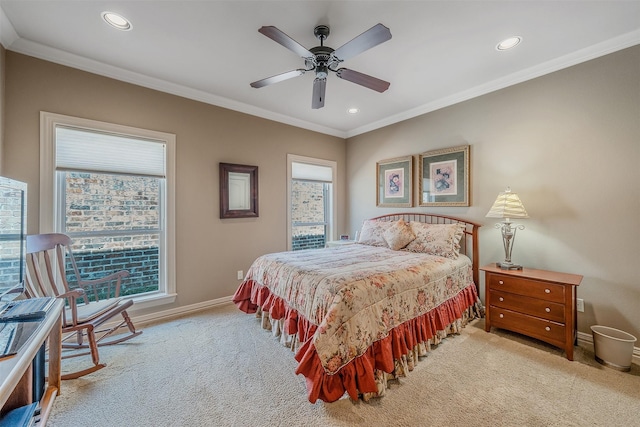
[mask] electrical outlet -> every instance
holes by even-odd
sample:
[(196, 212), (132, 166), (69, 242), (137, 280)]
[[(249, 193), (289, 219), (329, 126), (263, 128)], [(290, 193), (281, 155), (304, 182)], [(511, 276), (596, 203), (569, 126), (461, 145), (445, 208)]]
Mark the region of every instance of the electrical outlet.
[(242, 270), (238, 270), (237, 273), (237, 278), (238, 280), (242, 280), (244, 279), (244, 275)]
[(584, 312), (584, 300), (579, 298), (577, 300), (577, 307), (576, 307), (578, 312)]

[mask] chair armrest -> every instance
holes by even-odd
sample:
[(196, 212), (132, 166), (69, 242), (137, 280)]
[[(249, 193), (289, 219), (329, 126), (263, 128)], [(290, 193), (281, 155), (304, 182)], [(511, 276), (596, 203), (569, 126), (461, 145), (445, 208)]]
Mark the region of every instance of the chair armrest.
[(110, 281), (115, 280), (119, 278), (124, 278), (130, 275), (129, 271), (125, 270), (121, 270), (102, 277), (97, 279), (87, 280), (79, 280), (77, 284), (90, 285), (101, 284)]
[(66, 292), (57, 296), (59, 298), (80, 298), (84, 297), (86, 293), (84, 289), (77, 288), (67, 292)]
[[(99, 278), (98, 279), (84, 280), (78, 279), (77, 285), (86, 291), (91, 290), (96, 301), (99, 301), (98, 290), (99, 285), (109, 284), (115, 281), (114, 297), (119, 297), (120, 295), (121, 284), (123, 278), (129, 277), (130, 273), (126, 270), (121, 270)], [(107, 286), (109, 296), (111, 293), (111, 285)]]
[[(76, 288), (69, 291), (58, 295), (57, 297), (65, 299), (68, 303), (69, 308), (72, 317), (71, 322), (74, 326), (78, 324), (77, 317), (77, 298), (83, 298), (87, 304), (88, 302), (85, 290), (80, 288)], [(63, 320), (64, 324), (68, 324), (67, 315), (67, 310), (63, 310)]]

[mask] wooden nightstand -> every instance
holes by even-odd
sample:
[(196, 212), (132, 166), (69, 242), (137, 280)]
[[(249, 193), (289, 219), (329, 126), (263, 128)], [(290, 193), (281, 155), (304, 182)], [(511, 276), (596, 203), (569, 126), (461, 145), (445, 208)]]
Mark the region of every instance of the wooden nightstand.
[(576, 288), (584, 276), (572, 274), (525, 268), (521, 270), (503, 270), (492, 264), (481, 268), (485, 273), (485, 301), (486, 307), (485, 329), (488, 333), (492, 326), (517, 332), (535, 338), (564, 349), (568, 360), (573, 360), (573, 352), (577, 334)]

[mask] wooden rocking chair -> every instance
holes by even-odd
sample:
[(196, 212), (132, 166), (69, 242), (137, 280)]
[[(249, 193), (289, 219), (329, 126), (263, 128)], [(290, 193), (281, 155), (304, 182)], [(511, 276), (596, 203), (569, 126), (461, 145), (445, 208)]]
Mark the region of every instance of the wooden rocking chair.
[[(27, 255), (28, 265), (26, 277), (25, 290), (28, 297), (40, 297), (47, 296), (65, 299), (66, 308), (63, 312), (63, 349), (89, 349), (88, 352), (74, 352), (63, 354), (63, 358), (74, 357), (90, 354), (94, 366), (78, 371), (62, 375), (62, 379), (75, 379), (105, 367), (107, 363), (100, 363), (98, 347), (123, 342), (142, 333), (136, 330), (126, 310), (133, 305), (133, 300), (119, 298), (122, 279), (129, 275), (128, 271), (122, 270), (94, 280), (82, 280), (71, 249), (71, 240), (67, 235), (55, 233), (27, 236)], [(70, 288), (65, 272), (66, 256), (69, 256), (77, 281), (77, 286)], [(105, 288), (109, 290), (108, 299), (99, 299), (98, 288)], [(125, 325), (129, 331), (125, 334), (112, 334)], [(90, 291), (94, 300), (90, 301), (88, 297)], [(121, 320), (113, 319), (120, 314)], [(103, 329), (97, 329), (108, 322)]]

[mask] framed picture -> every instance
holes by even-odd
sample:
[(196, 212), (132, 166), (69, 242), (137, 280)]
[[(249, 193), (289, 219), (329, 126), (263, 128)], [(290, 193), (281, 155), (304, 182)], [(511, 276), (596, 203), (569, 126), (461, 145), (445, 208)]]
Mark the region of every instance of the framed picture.
[(258, 167), (254, 166), (224, 163), (219, 163), (220, 218), (250, 218), (259, 216), (258, 203)]
[(425, 152), (419, 155), (420, 195), (419, 206), (470, 206), (469, 189), (469, 145)]
[(413, 200), (413, 190), (412, 186), (413, 178), (413, 156), (407, 156), (381, 161), (377, 163), (377, 206), (382, 207), (411, 207)]

